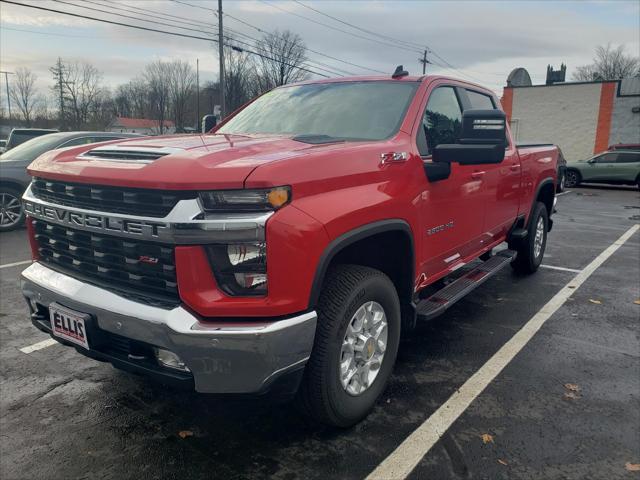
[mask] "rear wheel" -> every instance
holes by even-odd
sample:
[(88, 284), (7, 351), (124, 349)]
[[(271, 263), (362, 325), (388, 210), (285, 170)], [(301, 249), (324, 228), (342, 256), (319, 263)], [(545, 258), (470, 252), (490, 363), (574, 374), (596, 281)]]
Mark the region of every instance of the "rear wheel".
[(21, 193), (16, 190), (11, 188), (1, 187), (0, 190), (0, 232), (13, 230), (19, 227), (24, 223), (25, 215), (21, 199)]
[(384, 273), (371, 268), (354, 265), (338, 265), (328, 272), (318, 306), (318, 322), (313, 350), (305, 371), (303, 381), (296, 399), (298, 405), (304, 413), (325, 424), (338, 427), (349, 427), (363, 419), (369, 412), (384, 389), (393, 369), (399, 344), (401, 319), (398, 295), (392, 282)]
[(539, 267), (542, 261), (546, 247), (548, 224), (548, 213), (545, 205), (541, 202), (537, 202), (534, 208), (528, 227), (528, 234), (517, 249), (517, 255), (515, 259), (512, 263), (512, 266), (516, 271), (527, 274), (534, 273)]
[(575, 187), (579, 185), (581, 181), (581, 177), (580, 173), (576, 170), (567, 170), (565, 173), (565, 187), (567, 188), (571, 188)]

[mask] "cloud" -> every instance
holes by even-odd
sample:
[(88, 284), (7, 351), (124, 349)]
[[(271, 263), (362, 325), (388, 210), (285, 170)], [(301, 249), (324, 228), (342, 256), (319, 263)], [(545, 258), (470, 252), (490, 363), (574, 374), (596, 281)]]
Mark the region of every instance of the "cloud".
[[(600, 2), (560, 2), (390, 1), (360, 2), (302, 0), (305, 4), (368, 30), (432, 48), (441, 58), (432, 53), (428, 72), (473, 79), (499, 92), (511, 68), (526, 67), (536, 82), (543, 81), (547, 64), (567, 63), (569, 75), (577, 66), (590, 63), (594, 48), (601, 43), (626, 44), (628, 53), (640, 52), (638, 20), (640, 13), (640, 4), (634, 1)], [(204, 81), (215, 78), (217, 68), (217, 46), (212, 43), (133, 30), (0, 3), (3, 25), (17, 25), (59, 34), (95, 35), (93, 39), (38, 36), (2, 31), (2, 67), (25, 66), (36, 69), (41, 76), (48, 76), (46, 66), (53, 64), (58, 56), (90, 61), (105, 73), (105, 81), (116, 84), (126, 81), (142, 71), (144, 64), (157, 58), (168, 59), (200, 60)], [(309, 48), (343, 60), (389, 73), (401, 63), (413, 73), (422, 72), (418, 60), (421, 48), (406, 49), (378, 35), (378, 43), (363, 40), (357, 36), (370, 36), (292, 2), (252, 1), (224, 2), (225, 12), (266, 31), (289, 29), (301, 35)], [(150, 0), (143, 2), (116, 2), (113, 6), (144, 8), (158, 15), (176, 15), (204, 23), (203, 28), (215, 33), (216, 19), (213, 12), (172, 2)], [(310, 59), (358, 74), (367, 74), (371, 72), (308, 52)], [(259, 38), (262, 34), (230, 17), (224, 17), (225, 27)], [(348, 35), (279, 10), (270, 4), (338, 29), (353, 32)], [(43, 1), (37, 3), (57, 9), (79, 12), (83, 9)], [(176, 22), (172, 28), (169, 16), (165, 26), (137, 22), (148, 27), (179, 31)], [(216, 9), (217, 1), (190, 0), (194, 5)], [(85, 14), (105, 18), (109, 15), (84, 10)], [(32, 41), (24, 41), (34, 37), (38, 40), (36, 50)], [(130, 19), (119, 19), (127, 23), (137, 23)], [(458, 69), (448, 68), (444, 60)]]

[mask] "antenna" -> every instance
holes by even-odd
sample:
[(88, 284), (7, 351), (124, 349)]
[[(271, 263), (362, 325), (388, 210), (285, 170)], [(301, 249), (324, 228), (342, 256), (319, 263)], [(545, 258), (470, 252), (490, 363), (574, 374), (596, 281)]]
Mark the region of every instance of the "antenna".
[(405, 70), (404, 71), (403, 65), (398, 65), (395, 71), (392, 76), (392, 78), (399, 78), (410, 75), (409, 74), (409, 72)]

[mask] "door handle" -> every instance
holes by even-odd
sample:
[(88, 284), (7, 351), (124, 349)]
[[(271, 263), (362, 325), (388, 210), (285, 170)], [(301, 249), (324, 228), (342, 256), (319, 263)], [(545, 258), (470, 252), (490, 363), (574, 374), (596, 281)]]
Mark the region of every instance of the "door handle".
[(471, 174), (472, 179), (480, 179), (484, 176), (486, 172), (484, 171), (476, 171)]
[(518, 164), (513, 164), (510, 166), (510, 170), (515, 171), (520, 169), (520, 165)]

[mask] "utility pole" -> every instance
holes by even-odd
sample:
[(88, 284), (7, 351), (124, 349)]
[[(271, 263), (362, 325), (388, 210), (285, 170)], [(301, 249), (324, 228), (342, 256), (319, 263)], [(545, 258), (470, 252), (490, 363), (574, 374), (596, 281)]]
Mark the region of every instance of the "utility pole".
[(10, 96), (8, 80), (8, 75), (11, 74), (15, 74), (14, 72), (2, 71), (0, 71), (1, 74), (2, 72), (5, 76), (6, 94), (7, 95), (8, 109), (9, 120), (11, 120), (11, 107)]
[(422, 72), (424, 76), (426, 73), (426, 65), (432, 63), (427, 59), (428, 49), (425, 49), (423, 54), (423, 58), (417, 60), (422, 64)]
[(220, 77), (219, 84), (221, 107), (220, 120), (222, 120), (226, 113), (225, 90), (224, 46), (223, 27), (223, 19), (222, 0), (218, 0), (218, 16), (219, 32), (218, 36), (219, 50), (219, 65)]
[(201, 128), (200, 121), (201, 123), (200, 114), (200, 95), (199, 72), (199, 59), (196, 59), (196, 90), (197, 116), (196, 121), (197, 131), (201, 134)]

